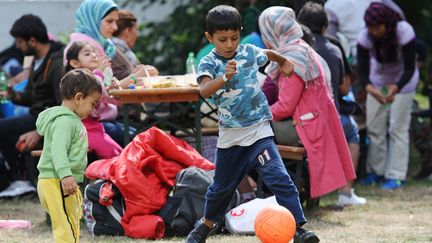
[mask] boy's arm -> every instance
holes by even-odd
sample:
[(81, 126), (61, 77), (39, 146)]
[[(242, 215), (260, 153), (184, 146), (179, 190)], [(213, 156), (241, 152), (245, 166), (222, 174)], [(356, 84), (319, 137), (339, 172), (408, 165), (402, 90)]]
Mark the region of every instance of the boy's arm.
[(62, 119), (57, 118), (53, 123), (51, 127), (52, 131), (51, 151), (50, 152), (52, 158), (52, 162), (55, 170), (61, 180), (62, 179), (68, 176), (72, 176), (72, 174), (69, 162), (68, 154), (68, 150), (70, 146), (72, 139), (72, 135), (74, 128), (72, 123), (67, 119)]
[(287, 59), (287, 58), (272, 50), (265, 49), (264, 51), (267, 56), (269, 61), (271, 61), (275, 62), (279, 65), (280, 69), (281, 72), (285, 75), (289, 77), (291, 76), (293, 71), (294, 67), (293, 63)]
[(208, 98), (218, 90), (224, 86), (227, 81), (228, 83), (231, 79), (236, 73), (236, 63), (234, 60), (230, 60), (232, 61), (228, 62), (225, 68), (225, 74), (212, 80), (209, 76), (203, 76), (200, 81), (200, 93), (203, 98)]

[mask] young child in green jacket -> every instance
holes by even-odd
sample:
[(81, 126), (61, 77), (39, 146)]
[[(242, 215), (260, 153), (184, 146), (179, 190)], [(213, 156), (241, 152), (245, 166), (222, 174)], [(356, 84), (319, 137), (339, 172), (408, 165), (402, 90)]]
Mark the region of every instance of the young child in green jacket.
[(39, 114), (36, 124), (38, 133), (44, 137), (43, 151), (37, 167), (39, 171), (39, 179), (37, 185), (37, 190), (42, 206), (50, 215), (55, 242), (79, 242), (79, 226), (82, 213), (82, 195), (77, 184), (84, 180), (84, 171), (87, 165), (87, 157), (88, 141), (86, 129), (81, 121), (89, 115), (100, 100), (102, 89), (100, 84), (88, 69), (76, 69), (67, 73), (62, 79), (60, 85), (61, 106), (52, 107)]

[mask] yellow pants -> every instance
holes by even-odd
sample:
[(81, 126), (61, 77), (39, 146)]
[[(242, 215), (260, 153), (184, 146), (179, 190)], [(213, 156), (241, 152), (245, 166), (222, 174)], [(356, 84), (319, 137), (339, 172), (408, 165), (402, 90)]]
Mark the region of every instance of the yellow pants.
[(80, 220), (82, 216), (82, 195), (79, 189), (77, 191), (74, 195), (63, 195), (61, 187), (61, 183), (59, 179), (50, 178), (50, 179), (38, 179), (37, 189), (38, 195), (42, 206), (47, 212), (50, 215), (55, 242), (60, 243), (78, 242), (80, 234)]

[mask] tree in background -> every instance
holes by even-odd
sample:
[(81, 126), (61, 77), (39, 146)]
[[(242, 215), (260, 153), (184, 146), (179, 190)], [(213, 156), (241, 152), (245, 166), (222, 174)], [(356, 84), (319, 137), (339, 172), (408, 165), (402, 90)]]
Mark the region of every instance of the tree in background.
[[(138, 39), (135, 49), (138, 58), (144, 63), (148, 63), (158, 67), (162, 74), (185, 74), (185, 62), (189, 51), (196, 53), (208, 42), (204, 37), (205, 27), (205, 17), (209, 9), (221, 4), (235, 5), (235, 0), (190, 0), (178, 6), (166, 20), (156, 23), (148, 22), (140, 25), (141, 34)], [(409, 21), (414, 27), (417, 35), (428, 43), (432, 43), (432, 31), (429, 30), (430, 23), (432, 23), (432, 1), (414, 0), (394, 0), (404, 11)], [(263, 10), (270, 6), (278, 5), (291, 7), (296, 10), (304, 4), (307, 0), (260, 0), (255, 4), (258, 9)], [(132, 0), (125, 3), (140, 6), (144, 9), (156, 3), (161, 4), (172, 4), (172, 1), (162, 0)]]
[[(191, 0), (186, 3), (178, 6), (166, 20), (156, 23), (148, 22), (140, 25), (141, 33), (134, 49), (141, 62), (151, 64), (157, 67), (162, 74), (185, 74), (185, 62), (190, 51), (197, 53), (207, 42), (204, 36), (205, 28), (205, 20), (208, 10), (220, 4), (226, 4), (234, 6), (235, 0)], [(293, 6), (294, 1), (286, 0), (261, 0), (255, 5), (262, 10), (269, 6), (276, 5)], [(169, 4), (169, 1), (163, 0), (133, 0), (134, 4), (140, 6), (144, 9), (156, 3), (161, 4)]]

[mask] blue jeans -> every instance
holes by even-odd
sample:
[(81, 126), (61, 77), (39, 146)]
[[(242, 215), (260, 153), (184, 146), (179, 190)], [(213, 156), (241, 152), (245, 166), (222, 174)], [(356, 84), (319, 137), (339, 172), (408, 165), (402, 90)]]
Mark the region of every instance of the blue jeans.
[(14, 177), (16, 176), (17, 168), (18, 155), (19, 153), (15, 147), (19, 137), (23, 134), (36, 129), (36, 118), (28, 114), (24, 115), (0, 119), (0, 148), (1, 152), (7, 161), (10, 167), (10, 174)]
[(360, 139), (358, 126), (354, 119), (350, 116), (348, 115), (340, 114), (340, 118), (343, 129), (345, 135), (346, 141), (347, 139), (348, 144), (358, 144), (360, 143)]
[(224, 216), (235, 191), (241, 181), (247, 174), (249, 170), (256, 169), (266, 185), (276, 197), (278, 203), (290, 210), (298, 224), (304, 224), (306, 221), (299, 199), (297, 190), (286, 170), (272, 137), (268, 137), (259, 140), (247, 147), (240, 146), (236, 146), (226, 149), (222, 149), (218, 148), (214, 181), (209, 187), (206, 194), (205, 213), (204, 211), (205, 218), (214, 222), (220, 222)]
[[(127, 145), (124, 144), (124, 124), (120, 122), (114, 121), (103, 121), (103, 125), (106, 133), (116, 142), (123, 148)], [(131, 139), (132, 138), (136, 130), (134, 127), (129, 126), (129, 131)]]

